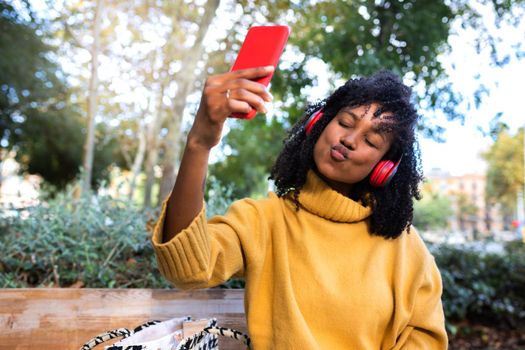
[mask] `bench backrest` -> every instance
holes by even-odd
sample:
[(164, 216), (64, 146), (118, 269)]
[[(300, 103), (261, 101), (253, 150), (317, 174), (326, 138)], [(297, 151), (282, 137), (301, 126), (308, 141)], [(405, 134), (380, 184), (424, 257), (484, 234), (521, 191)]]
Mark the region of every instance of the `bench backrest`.
[[(149, 320), (164, 320), (176, 317), (190, 316), (195, 319), (216, 317), (220, 326), (231, 328), (246, 332), (243, 297), (244, 290), (214, 289), (191, 291), (136, 289), (81, 289), (48, 288), (44, 289), (0, 289), (0, 349), (20, 350), (25, 349), (54, 350), (58, 349), (69, 350), (78, 350), (85, 342), (102, 332), (118, 328), (133, 328)], [(233, 340), (219, 339), (220, 349), (243, 349), (242, 345)], [(103, 344), (94, 349), (104, 350)]]

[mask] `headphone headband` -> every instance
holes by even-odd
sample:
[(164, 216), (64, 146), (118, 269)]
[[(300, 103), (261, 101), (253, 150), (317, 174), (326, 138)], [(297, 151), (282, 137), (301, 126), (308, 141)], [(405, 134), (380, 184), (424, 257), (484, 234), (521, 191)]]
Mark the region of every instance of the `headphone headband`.
[(305, 131), (307, 135), (309, 135), (312, 129), (318, 120), (323, 116), (323, 112), (322, 108), (311, 114), (311, 115), (307, 121), (305, 127)]

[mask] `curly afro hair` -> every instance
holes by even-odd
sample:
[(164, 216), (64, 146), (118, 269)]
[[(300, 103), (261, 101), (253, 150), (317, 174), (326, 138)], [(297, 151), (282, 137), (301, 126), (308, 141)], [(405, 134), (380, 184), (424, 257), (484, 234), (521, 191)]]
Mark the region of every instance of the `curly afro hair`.
[[(299, 195), (306, 180), (307, 171), (316, 169), (313, 154), (314, 147), (323, 130), (342, 108), (363, 106), (377, 103), (380, 107), (374, 115), (379, 116), (387, 111), (391, 116), (387, 127), (394, 137), (391, 147), (383, 159), (390, 159), (396, 161), (402, 157), (396, 174), (387, 186), (380, 188), (369, 185), (369, 176), (353, 186), (347, 197), (373, 208), (369, 223), (372, 234), (390, 238), (396, 238), (411, 225), (413, 217), (413, 198), (420, 199), (418, 187), (423, 178), (421, 166), (419, 149), (415, 134), (415, 129), (419, 117), (411, 100), (411, 90), (403, 84), (398, 76), (388, 71), (380, 71), (371, 76), (349, 80), (325, 100), (310, 105), (302, 119), (293, 126), (284, 142), (284, 146), (271, 171), (270, 179), (274, 180), (277, 195), (281, 197), (286, 196), (292, 199), (299, 211)], [(311, 114), (321, 108), (323, 109), (323, 115), (315, 124), (307, 136), (305, 130), (305, 124)]]

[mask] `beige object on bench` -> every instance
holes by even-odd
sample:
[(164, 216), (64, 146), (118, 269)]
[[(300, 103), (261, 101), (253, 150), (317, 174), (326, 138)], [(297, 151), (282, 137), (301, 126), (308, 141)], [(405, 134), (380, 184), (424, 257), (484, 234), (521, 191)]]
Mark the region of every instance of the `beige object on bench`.
[[(133, 328), (149, 320), (164, 320), (176, 317), (191, 316), (195, 319), (210, 317), (217, 318), (219, 326), (232, 328), (246, 333), (243, 298), (244, 290), (215, 289), (188, 291), (152, 289), (96, 289), (41, 288), (37, 289), (0, 289), (0, 350), (77, 350), (91, 338), (105, 331), (118, 328)], [(244, 349), (243, 345), (235, 340), (219, 337), (219, 349)], [(103, 344), (93, 349), (103, 350)]]

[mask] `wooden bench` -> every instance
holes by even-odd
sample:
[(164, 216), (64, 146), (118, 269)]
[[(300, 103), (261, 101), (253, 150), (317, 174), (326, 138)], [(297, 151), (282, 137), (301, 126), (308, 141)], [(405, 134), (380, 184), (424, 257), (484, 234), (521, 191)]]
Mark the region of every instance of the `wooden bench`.
[[(77, 350), (88, 340), (104, 331), (122, 327), (131, 329), (149, 320), (164, 320), (176, 317), (191, 316), (195, 318), (217, 317), (219, 325), (246, 332), (243, 297), (244, 290), (215, 289), (188, 291), (149, 289), (84, 289), (47, 288), (43, 289), (0, 289), (0, 350), (35, 350)], [(220, 338), (219, 343), (221, 349), (245, 349), (238, 341)], [(105, 349), (101, 344), (94, 349)]]

